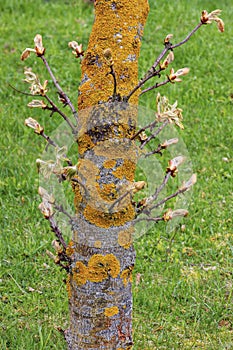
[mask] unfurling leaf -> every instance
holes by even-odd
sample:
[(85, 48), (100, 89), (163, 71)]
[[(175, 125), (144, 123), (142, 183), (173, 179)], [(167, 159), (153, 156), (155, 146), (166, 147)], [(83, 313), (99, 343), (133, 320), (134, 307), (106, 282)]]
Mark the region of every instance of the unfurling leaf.
[(141, 190), (145, 187), (146, 183), (145, 181), (137, 181), (139, 182), (134, 182), (133, 185), (133, 189), (132, 187), (133, 193), (136, 193)]
[(178, 209), (173, 211), (170, 207), (163, 215), (163, 220), (166, 222), (173, 219), (173, 218), (181, 216), (182, 217), (186, 217), (188, 215), (188, 211), (185, 209)]
[(62, 170), (62, 174), (65, 175), (65, 176), (67, 180), (71, 180), (71, 178), (73, 178), (77, 173), (77, 166), (75, 165), (73, 166), (68, 166), (63, 168)]
[(178, 171), (177, 169), (180, 164), (182, 164), (185, 159), (183, 156), (178, 156), (169, 161), (169, 165), (166, 170), (167, 174), (169, 172), (171, 172), (171, 176), (174, 177), (175, 177)]
[(40, 108), (45, 109), (47, 106), (44, 102), (43, 100), (31, 100), (33, 101), (29, 102), (27, 106), (31, 108)]
[(43, 84), (43, 85), (41, 84), (39, 79), (35, 73), (33, 73), (32, 69), (27, 67), (25, 67), (24, 73), (26, 77), (23, 81), (31, 85), (30, 88), (31, 94), (34, 95), (39, 95), (43, 96), (45, 95), (47, 91), (47, 86), (48, 82), (46, 79)]
[(52, 245), (55, 250), (58, 254), (62, 252), (63, 252), (63, 248), (62, 248), (57, 240), (53, 240), (52, 243)]
[(163, 70), (167, 68), (169, 64), (173, 62), (174, 60), (174, 55), (173, 51), (170, 51), (166, 58), (165, 59), (161, 65), (160, 63), (160, 69)]
[(162, 143), (161, 146), (162, 149), (165, 149), (170, 146), (174, 144), (177, 144), (179, 140), (178, 138), (173, 138), (168, 140), (167, 140)]
[(23, 61), (27, 59), (30, 55), (31, 52), (35, 52), (33, 53), (37, 52), (34, 50), (36, 49), (26, 48), (21, 55), (21, 60)]
[(188, 74), (190, 69), (186, 67), (184, 68), (182, 68), (175, 72), (173, 68), (171, 69), (170, 74), (168, 77), (169, 81), (173, 83), (176, 82), (181, 82), (180, 76), (184, 76), (184, 75)]
[(50, 218), (53, 214), (53, 209), (52, 204), (47, 201), (42, 201), (44, 202), (40, 203), (39, 207), (38, 207), (39, 209), (46, 219)]
[(42, 40), (42, 36), (39, 34), (37, 34), (34, 39), (35, 47), (35, 49), (37, 56), (41, 56), (44, 55), (45, 51), (45, 48), (43, 47)]
[(209, 13), (205, 10), (202, 11), (201, 20), (202, 23), (205, 24), (209, 24), (213, 22), (214, 20), (217, 24), (218, 29), (220, 32), (224, 32), (224, 22), (217, 16), (221, 14), (221, 10), (217, 9)]
[(23, 60), (23, 61), (29, 57), (31, 52), (35, 53), (37, 56), (41, 56), (44, 55), (45, 51), (45, 48), (43, 47), (42, 40), (42, 36), (39, 34), (37, 34), (34, 39), (35, 46), (34, 50), (33, 48), (26, 48), (21, 55), (21, 60)]
[(173, 36), (173, 34), (169, 34), (165, 37), (164, 42), (164, 44), (168, 44), (170, 41), (170, 40)]
[(165, 96), (161, 96), (158, 92), (156, 99), (157, 108), (156, 119), (159, 122), (163, 122), (167, 120), (170, 122), (168, 123), (173, 123), (179, 127), (179, 128), (184, 129), (184, 127), (182, 123), (183, 118), (182, 115), (182, 109), (178, 108), (177, 105), (177, 100), (173, 105), (169, 104), (168, 98)]
[(189, 180), (187, 182), (183, 183), (181, 187), (180, 186), (180, 190), (187, 190), (195, 184), (197, 180), (197, 178), (196, 174), (193, 174)]
[(75, 55), (76, 55), (76, 58), (82, 57), (84, 54), (84, 52), (82, 48), (82, 44), (78, 44), (76, 41), (72, 41), (68, 43), (68, 46), (74, 50), (74, 51), (71, 52)]
[(52, 194), (51, 196), (44, 188), (40, 186), (38, 189), (38, 192), (41, 197), (43, 201), (46, 201), (52, 204), (55, 203), (55, 200)]
[(43, 134), (44, 129), (43, 128), (36, 120), (30, 117), (25, 120), (25, 124), (26, 126), (31, 128), (33, 129), (35, 133), (40, 135)]

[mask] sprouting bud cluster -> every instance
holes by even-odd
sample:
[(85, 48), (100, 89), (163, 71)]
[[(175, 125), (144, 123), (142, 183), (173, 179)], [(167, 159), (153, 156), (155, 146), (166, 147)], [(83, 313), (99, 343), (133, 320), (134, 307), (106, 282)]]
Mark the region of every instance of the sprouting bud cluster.
[(179, 127), (180, 129), (184, 129), (184, 127), (182, 123), (183, 118), (182, 113), (182, 109), (178, 108), (177, 105), (178, 105), (177, 100), (174, 104), (170, 105), (168, 98), (165, 96), (161, 96), (158, 92), (156, 99), (157, 110), (156, 115), (156, 120), (159, 122), (163, 122), (167, 120), (169, 123), (173, 123)]
[(45, 96), (48, 90), (47, 89), (48, 80), (45, 80), (43, 84), (41, 84), (39, 79), (37, 75), (34, 72), (33, 74), (32, 68), (30, 68), (26, 67), (24, 71), (25, 77), (24, 82), (30, 84), (30, 91), (32, 95), (36, 95)]
[(38, 192), (41, 198), (42, 198), (42, 202), (40, 203), (39, 208), (41, 212), (47, 220), (48, 219), (54, 214), (53, 208), (53, 204), (55, 203), (55, 201), (54, 197), (47, 192), (43, 187), (39, 187)]
[(205, 10), (202, 11), (201, 19), (201, 23), (204, 24), (209, 24), (216, 21), (218, 29), (220, 32), (224, 32), (224, 22), (217, 16), (219, 16), (221, 12), (222, 11), (218, 9), (209, 13)]
[(28, 127), (32, 128), (36, 134), (40, 135), (43, 134), (44, 130), (44, 128), (34, 119), (30, 117), (25, 120), (25, 125)]
[(23, 60), (23, 61), (29, 57), (31, 52), (35, 53), (38, 57), (39, 57), (43, 56), (45, 52), (45, 48), (43, 46), (42, 40), (42, 36), (39, 34), (37, 34), (34, 39), (35, 48), (26, 48), (23, 52), (21, 56), (21, 60)]
[(73, 49), (72, 54), (74, 54), (76, 58), (82, 58), (84, 54), (83, 47), (82, 49), (82, 44), (78, 44), (76, 41), (72, 41), (68, 43), (68, 47), (72, 49)]
[(185, 158), (182, 156), (178, 156), (176, 157), (171, 160), (170, 160), (168, 164), (169, 164), (166, 170), (167, 174), (169, 172), (173, 178), (174, 177), (175, 177), (178, 171), (178, 166), (182, 164), (184, 162)]

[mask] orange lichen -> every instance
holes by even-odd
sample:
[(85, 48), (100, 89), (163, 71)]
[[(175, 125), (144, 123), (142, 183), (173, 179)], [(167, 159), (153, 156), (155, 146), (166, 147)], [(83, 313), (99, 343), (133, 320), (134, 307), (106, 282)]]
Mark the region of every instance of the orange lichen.
[(133, 220), (135, 216), (135, 210), (132, 204), (129, 204), (128, 206), (122, 209), (117, 212), (110, 214), (96, 209), (89, 205), (87, 205), (83, 213), (86, 219), (87, 220), (91, 223), (99, 227), (106, 228), (108, 228), (112, 226), (120, 226), (125, 224), (125, 223)]
[(70, 299), (72, 295), (71, 282), (71, 276), (69, 273), (66, 280), (66, 287), (68, 295), (69, 300)]
[(118, 244), (126, 249), (128, 249), (132, 244), (134, 229), (132, 226), (129, 229), (122, 231), (119, 232), (118, 237)]
[[(147, 0), (140, 5), (137, 0), (131, 0), (130, 3), (124, 2), (124, 6), (117, 7), (118, 3), (114, 1), (114, 7), (111, 1), (102, 1), (96, 2), (95, 9), (95, 21), (84, 60), (82, 62), (82, 78), (86, 78), (80, 86), (79, 103), (79, 110), (86, 108), (89, 106), (97, 105), (100, 100), (106, 101), (108, 97), (112, 95), (113, 89), (113, 79), (109, 79), (109, 63), (105, 56), (107, 47), (105, 43), (111, 43), (111, 57), (114, 62), (114, 69), (116, 73), (118, 91), (122, 97), (125, 95), (137, 84), (138, 76), (138, 60), (140, 45), (140, 39), (143, 33), (143, 27), (145, 23), (149, 9)], [(132, 96), (132, 103), (137, 103), (139, 91)], [(111, 18), (111, 25), (109, 25), (107, 18)]]
[(119, 313), (119, 310), (117, 306), (112, 306), (114, 307), (105, 308), (104, 313), (105, 316), (110, 317), (115, 315)]
[(120, 271), (120, 264), (118, 259), (112, 254), (108, 254), (104, 256), (100, 254), (94, 254), (90, 259), (88, 263), (88, 279), (92, 282), (101, 282), (105, 279), (111, 276), (111, 277), (116, 278), (118, 275)]
[(132, 273), (133, 267), (129, 267), (124, 270), (122, 272), (120, 276), (122, 278), (124, 286), (126, 286), (129, 282), (132, 283)]
[(83, 134), (82, 136), (78, 138), (78, 142), (79, 148), (78, 147), (79, 153), (81, 156), (85, 151), (94, 147), (94, 143), (92, 142), (91, 137), (87, 134)]
[(111, 184), (104, 184), (101, 186), (98, 184), (96, 184), (96, 187), (100, 196), (100, 197), (109, 202), (110, 201), (111, 201), (117, 197), (116, 185), (113, 183), (109, 183)]
[(66, 250), (66, 254), (69, 258), (70, 257), (74, 254), (75, 250), (74, 247), (75, 245), (73, 241), (71, 240), (68, 244)]
[(86, 283), (88, 279), (88, 270), (86, 266), (80, 261), (77, 261), (74, 268), (72, 269), (73, 277), (73, 278), (77, 285), (82, 285)]
[(76, 183), (73, 182), (72, 186), (74, 194), (74, 204), (76, 209), (78, 209), (83, 200), (82, 194), (81, 194), (80, 190), (80, 186), (75, 182)]
[(120, 166), (114, 171), (113, 170), (113, 175), (121, 180), (124, 176), (127, 180), (132, 181), (134, 180), (134, 175), (136, 167), (136, 166), (135, 162), (131, 161), (132, 160), (125, 159), (123, 164)]
[(103, 165), (106, 169), (110, 169), (114, 167), (116, 164), (116, 160), (112, 159), (108, 160), (103, 163)]

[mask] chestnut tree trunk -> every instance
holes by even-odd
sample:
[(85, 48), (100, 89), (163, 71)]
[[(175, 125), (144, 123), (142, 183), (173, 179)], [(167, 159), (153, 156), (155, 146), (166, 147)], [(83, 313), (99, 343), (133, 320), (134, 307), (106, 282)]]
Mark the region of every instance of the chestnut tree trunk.
[(72, 262), (67, 284), (70, 312), (70, 325), (65, 334), (69, 350), (98, 349), (131, 349), (133, 344), (132, 335), (132, 272), (135, 261), (135, 253), (132, 240), (134, 229), (132, 222), (135, 216), (135, 210), (131, 194), (134, 187), (134, 176), (138, 152), (135, 142), (131, 140), (136, 128), (138, 92), (133, 95), (129, 103), (122, 100), (138, 83), (138, 59), (142, 35), (149, 9), (148, 0), (95, 0), (95, 19), (87, 50), (82, 63), (82, 78), (79, 91), (78, 105), (79, 109), (79, 127), (77, 135), (79, 154), (77, 181), (73, 183), (77, 219), (73, 224), (73, 237), (68, 246), (67, 253)]

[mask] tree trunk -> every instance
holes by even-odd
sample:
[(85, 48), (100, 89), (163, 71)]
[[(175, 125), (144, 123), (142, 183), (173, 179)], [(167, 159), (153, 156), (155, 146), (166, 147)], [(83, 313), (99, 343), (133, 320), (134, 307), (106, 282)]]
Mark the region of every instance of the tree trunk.
[(137, 148), (131, 138), (135, 132), (137, 115), (137, 103), (138, 97), (136, 93), (132, 96), (131, 105), (122, 101), (122, 97), (131, 91), (138, 81), (138, 59), (141, 39), (149, 8), (147, 0), (95, 0), (95, 20), (88, 47), (82, 65), (82, 79), (79, 91), (79, 127), (77, 137), (79, 149), (79, 156), (77, 182), (73, 182), (77, 220), (73, 224), (73, 238), (67, 249), (67, 253), (73, 261), (67, 282), (70, 310), (70, 327), (65, 333), (69, 350), (92, 349), (132, 349), (132, 336), (132, 272), (135, 260), (135, 253), (132, 241), (135, 211), (131, 196), (134, 186), (134, 175), (137, 159)]

